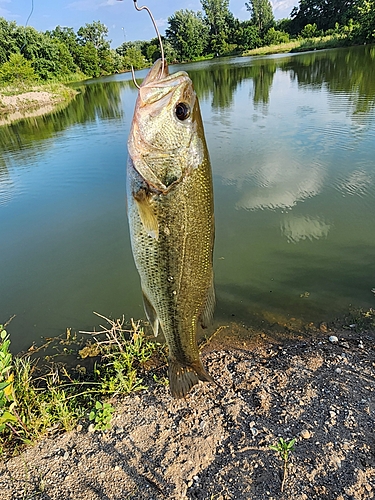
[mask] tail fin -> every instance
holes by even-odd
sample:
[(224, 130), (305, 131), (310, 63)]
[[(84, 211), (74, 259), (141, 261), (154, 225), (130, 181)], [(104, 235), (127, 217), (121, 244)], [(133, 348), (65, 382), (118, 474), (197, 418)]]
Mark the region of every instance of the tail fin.
[(200, 361), (195, 362), (191, 365), (184, 365), (174, 359), (169, 359), (168, 366), (169, 364), (169, 376), (170, 390), (173, 397), (178, 398), (185, 397), (192, 387), (200, 381), (211, 382), (215, 383), (214, 379), (205, 371)]

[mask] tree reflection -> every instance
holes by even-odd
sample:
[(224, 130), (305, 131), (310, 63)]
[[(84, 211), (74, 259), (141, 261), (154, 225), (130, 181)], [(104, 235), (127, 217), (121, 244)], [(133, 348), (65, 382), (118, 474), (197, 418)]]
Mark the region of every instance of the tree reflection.
[(204, 68), (204, 70), (190, 70), (189, 74), (193, 82), (199, 98), (211, 99), (212, 109), (225, 109), (232, 106), (235, 92), (240, 85), (246, 80), (253, 80), (253, 100), (254, 104), (267, 104), (269, 100), (270, 91), (277, 66), (273, 60), (258, 60), (254, 59), (250, 65), (227, 63), (216, 63)]
[(122, 87), (130, 84), (126, 82), (105, 82), (103, 83), (83, 84), (74, 86), (79, 93), (72, 102), (65, 106), (58, 108), (52, 113), (38, 117), (26, 118), (6, 126), (1, 127), (0, 142), (0, 149), (5, 152), (17, 150), (22, 157), (23, 146), (28, 145), (24, 153), (29, 158), (33, 153), (38, 151), (39, 143), (78, 123), (92, 122), (98, 119), (105, 120), (120, 119), (123, 115), (120, 96)]
[(298, 84), (319, 89), (324, 86), (333, 95), (346, 94), (352, 103), (352, 114), (369, 113), (375, 106), (375, 46), (366, 46), (362, 47), (353, 47), (349, 49), (333, 49), (322, 52), (311, 52), (291, 58), (285, 63), (280, 65), (283, 71), (290, 72), (291, 78), (297, 80)]
[(374, 108), (375, 100), (375, 46), (363, 46), (346, 49), (334, 49), (323, 51), (310, 52), (288, 57), (276, 58), (250, 58), (246, 60), (211, 62), (196, 70), (193, 68), (189, 71), (199, 98), (210, 99), (213, 109), (225, 109), (232, 106), (235, 92), (245, 80), (252, 80), (253, 86), (251, 94), (254, 105), (268, 105), (270, 98), (270, 93), (277, 68), (290, 74), (291, 78), (298, 81), (298, 85), (319, 89), (324, 86), (332, 95), (346, 94), (353, 104), (352, 113), (368, 113)]

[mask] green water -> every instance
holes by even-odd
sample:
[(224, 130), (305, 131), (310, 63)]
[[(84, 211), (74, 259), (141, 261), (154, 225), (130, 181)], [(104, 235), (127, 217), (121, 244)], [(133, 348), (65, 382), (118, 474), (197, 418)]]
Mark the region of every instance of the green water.
[[(375, 305), (375, 224), (375, 46), (368, 46), (293, 55), (223, 59), (173, 67), (171, 71), (186, 70), (193, 80), (200, 102), (213, 169), (216, 219), (215, 272), (217, 299), (215, 323), (226, 323), (233, 320), (250, 326), (263, 320), (284, 322), (291, 318), (307, 322), (318, 322), (340, 316), (350, 305), (368, 308)], [(23, 349), (44, 336), (56, 336), (68, 328), (87, 330), (99, 323), (92, 311), (108, 316), (144, 317), (138, 277), (132, 259), (126, 218), (125, 193), (126, 143), (137, 92), (127, 75), (118, 75), (78, 85), (80, 93), (68, 107), (51, 115), (0, 127), (0, 283), (0, 323), (17, 314), (11, 325), (14, 349)], [(136, 76), (144, 78), (145, 70)]]

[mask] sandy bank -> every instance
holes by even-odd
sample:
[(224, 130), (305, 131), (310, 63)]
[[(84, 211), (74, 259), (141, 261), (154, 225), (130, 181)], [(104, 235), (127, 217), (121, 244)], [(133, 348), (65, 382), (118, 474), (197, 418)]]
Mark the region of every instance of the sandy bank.
[(65, 102), (68, 103), (77, 93), (73, 90), (64, 86), (58, 86), (55, 91), (49, 90), (32, 89), (28, 91), (10, 95), (5, 90), (0, 90), (0, 126), (9, 124), (13, 122), (21, 119), (39, 116), (50, 113), (59, 105)]

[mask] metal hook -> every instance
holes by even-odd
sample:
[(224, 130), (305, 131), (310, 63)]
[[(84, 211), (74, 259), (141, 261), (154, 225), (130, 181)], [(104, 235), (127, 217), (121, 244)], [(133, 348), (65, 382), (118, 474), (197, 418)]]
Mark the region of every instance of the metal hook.
[(132, 0), (134, 1), (134, 5), (137, 11), (145, 10), (147, 11), (153, 23), (159, 41), (161, 52), (162, 66), (161, 71), (162, 75), (164, 71), (164, 64), (165, 62), (163, 45), (162, 43), (161, 36), (158, 29), (154, 18), (150, 10), (147, 6), (138, 7), (137, 2), (137, 0)]
[(140, 87), (137, 83), (135, 77), (134, 67), (132, 65), (131, 67), (132, 77), (134, 85), (139, 89), (140, 89)]

